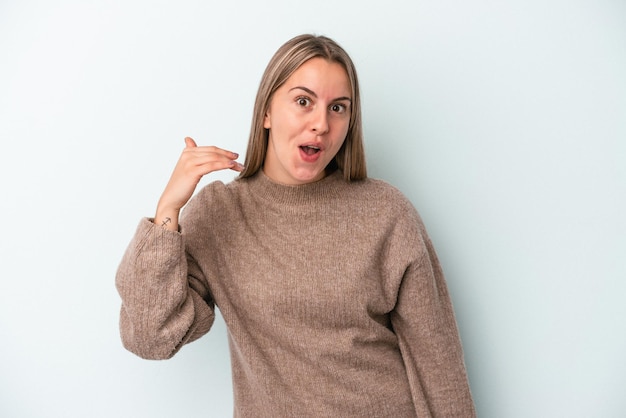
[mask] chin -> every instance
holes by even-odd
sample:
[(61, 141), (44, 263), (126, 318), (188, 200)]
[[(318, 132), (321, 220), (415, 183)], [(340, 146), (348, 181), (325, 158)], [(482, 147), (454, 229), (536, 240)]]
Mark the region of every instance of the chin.
[(318, 170), (313, 171), (309, 170), (296, 172), (292, 176), (295, 180), (301, 183), (308, 183), (312, 182), (317, 181), (323, 178), (326, 174), (324, 169)]

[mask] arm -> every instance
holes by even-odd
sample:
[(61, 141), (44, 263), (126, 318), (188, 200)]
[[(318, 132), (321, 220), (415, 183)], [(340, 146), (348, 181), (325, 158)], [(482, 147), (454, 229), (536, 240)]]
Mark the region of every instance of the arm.
[[(428, 417), (452, 417), (467, 418), (476, 416), (465, 367), (462, 348), (452, 305), (442, 271), (431, 242), (417, 214), (411, 209), (411, 225), (398, 224), (398, 228), (405, 231), (395, 244), (410, 248), (411, 256), (400, 286), (396, 306), (391, 316), (392, 326), (397, 336), (407, 372), (417, 415)], [(398, 247), (397, 251), (407, 251)]]
[(237, 171), (242, 171), (244, 167), (235, 160), (238, 154), (211, 146), (198, 147), (192, 138), (186, 137), (185, 142), (186, 146), (182, 153), (169, 181), (158, 203), (154, 223), (172, 231), (177, 231), (180, 211), (189, 200), (202, 177), (214, 171), (226, 169), (231, 169)]
[(172, 357), (184, 344), (192, 341), (209, 331), (214, 319), (214, 306), (204, 279), (194, 261), (186, 257), (181, 234), (156, 225), (148, 219), (143, 219), (119, 266), (116, 278), (116, 285), (122, 300), (120, 319), (120, 328), (123, 345), (130, 351), (144, 358), (153, 359), (163, 359)]
[(186, 343), (198, 338), (209, 330), (214, 320), (214, 308), (205, 279), (195, 261), (185, 253), (183, 236), (179, 233), (178, 221), (181, 208), (188, 202), (201, 178), (210, 172), (229, 168), (240, 172), (243, 167), (235, 161), (237, 154), (214, 147), (198, 147), (192, 138), (185, 138), (186, 146), (160, 199), (154, 221), (146, 219), (141, 222), (120, 264), (116, 278), (117, 289), (122, 299), (120, 326), (123, 344), (129, 350), (144, 358), (162, 359), (171, 357)]

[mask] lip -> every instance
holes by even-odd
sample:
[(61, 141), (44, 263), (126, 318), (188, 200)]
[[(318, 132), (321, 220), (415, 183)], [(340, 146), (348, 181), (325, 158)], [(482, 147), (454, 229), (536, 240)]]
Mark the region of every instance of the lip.
[[(320, 157), (324, 151), (325, 147), (322, 143), (313, 141), (312, 142), (308, 142), (298, 145), (298, 149), (300, 157), (302, 160), (308, 163), (314, 163), (319, 160)], [(314, 147), (319, 149), (319, 151), (313, 154), (307, 154), (303, 149), (303, 147)]]
[(308, 146), (315, 147), (320, 149), (320, 151), (324, 151), (325, 149), (325, 145), (321, 142), (313, 141), (309, 141), (311, 142), (306, 142), (298, 145), (299, 148)]

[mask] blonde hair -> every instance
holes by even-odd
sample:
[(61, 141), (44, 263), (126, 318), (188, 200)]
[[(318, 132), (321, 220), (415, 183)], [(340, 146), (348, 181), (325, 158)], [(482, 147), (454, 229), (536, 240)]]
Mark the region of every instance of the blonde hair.
[(320, 57), (339, 64), (345, 69), (351, 86), (351, 112), (349, 126), (345, 141), (333, 160), (327, 165), (327, 170), (340, 169), (346, 181), (361, 180), (367, 177), (362, 130), (360, 97), (358, 81), (355, 67), (351, 59), (344, 49), (329, 37), (304, 34), (297, 36), (287, 42), (279, 48), (270, 61), (263, 74), (257, 94), (254, 109), (245, 161), (245, 168), (238, 178), (244, 178), (252, 176), (260, 170), (264, 163), (268, 146), (269, 130), (264, 127), (264, 118), (268, 110), (273, 95), (301, 65), (313, 58)]

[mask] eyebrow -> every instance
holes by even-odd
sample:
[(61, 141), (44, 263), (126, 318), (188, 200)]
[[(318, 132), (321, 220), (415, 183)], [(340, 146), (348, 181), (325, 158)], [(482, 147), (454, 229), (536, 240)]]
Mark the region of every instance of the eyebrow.
[[(290, 92), (294, 90), (298, 89), (302, 90), (316, 98), (317, 98), (317, 96), (315, 92), (306, 87), (302, 86), (297, 86), (295, 87), (294, 87), (289, 90)], [(333, 101), (348, 101), (352, 104), (352, 99), (349, 97), (344, 96), (344, 97), (335, 98)]]

